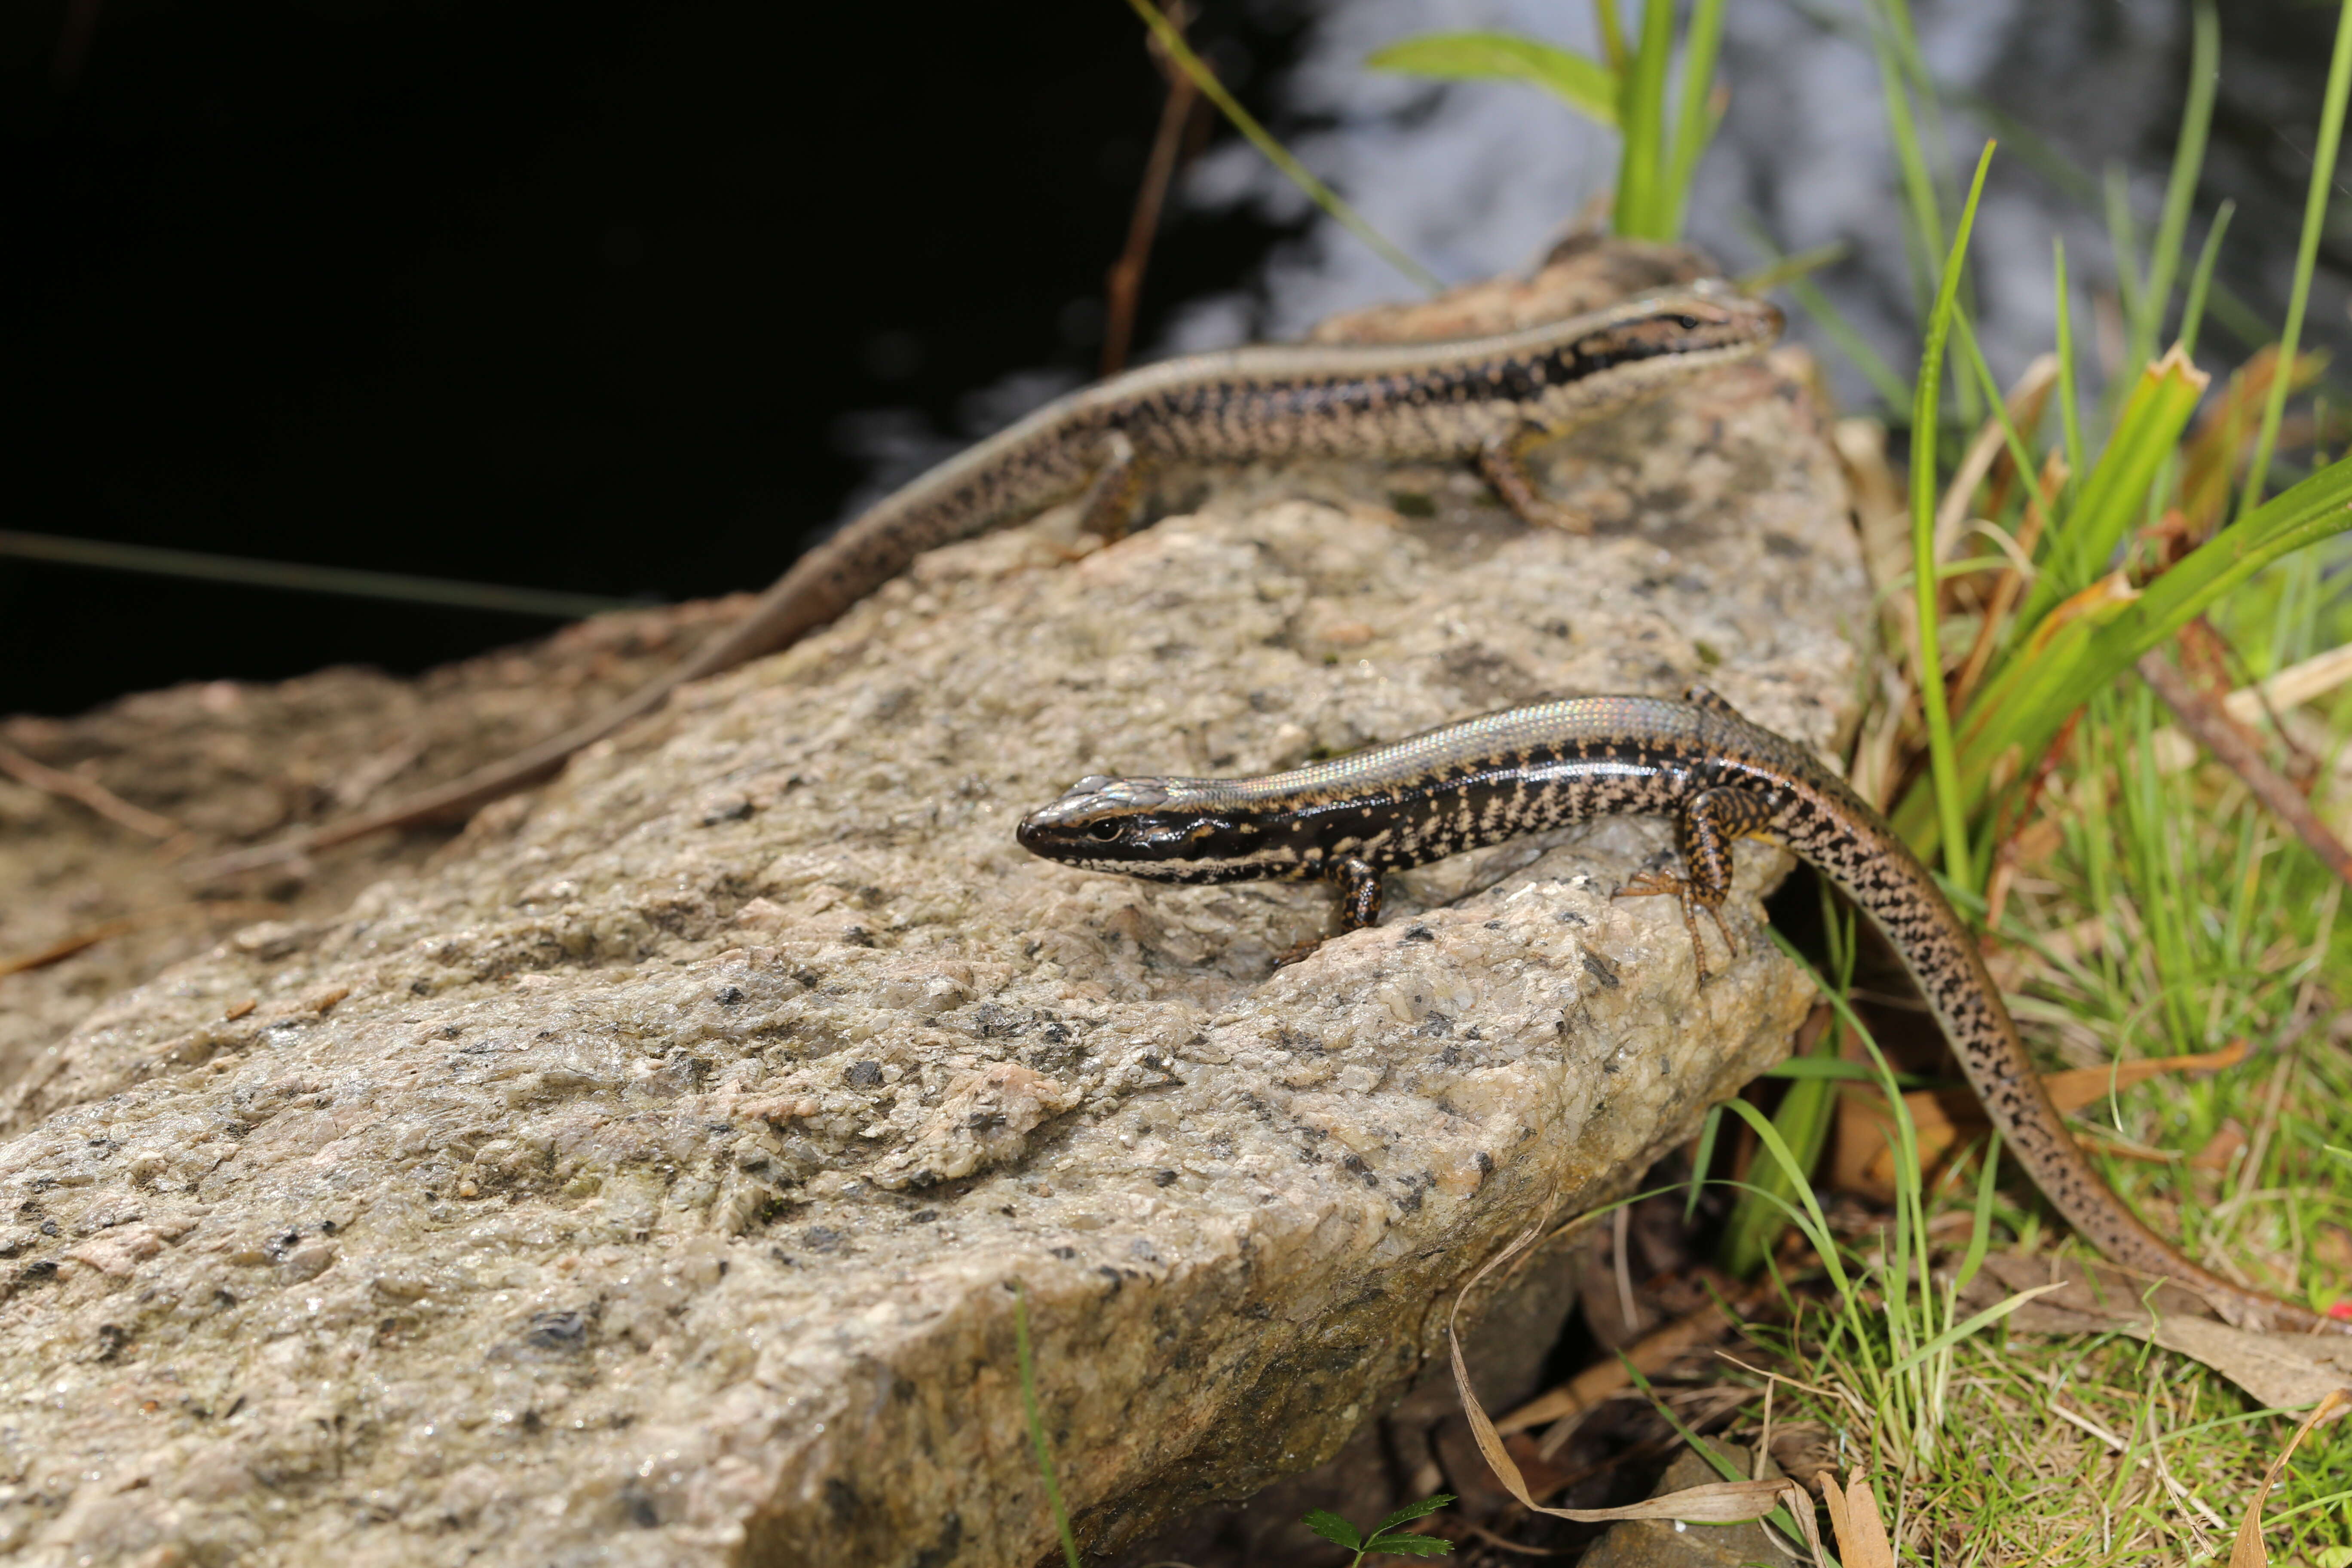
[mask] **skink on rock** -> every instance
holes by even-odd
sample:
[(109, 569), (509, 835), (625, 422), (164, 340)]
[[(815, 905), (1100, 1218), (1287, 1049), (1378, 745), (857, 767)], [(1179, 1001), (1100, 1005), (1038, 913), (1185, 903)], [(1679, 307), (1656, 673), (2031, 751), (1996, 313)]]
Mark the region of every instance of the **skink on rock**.
[(1085, 527), (1108, 538), (1122, 532), (1154, 467), (1277, 458), (1475, 459), (1504, 500), (1528, 521), (1578, 529), (1580, 521), (1538, 494), (1521, 461), (1527, 449), (1616, 410), (1691, 373), (1754, 354), (1779, 336), (1780, 310), (1716, 281), (1659, 291), (1577, 317), (1490, 337), (1391, 344), (1252, 347), (1188, 357), (1142, 368), (1066, 395), (912, 481), (810, 551), (763, 595), (748, 616), (681, 664), (599, 715), (530, 749), (392, 805), (210, 863), (212, 875), (271, 863), (387, 828), (461, 816), (553, 773), (575, 752), (662, 703), (675, 688), (793, 644), (903, 572), (919, 553), (1082, 497)]
[(1622, 891), (1678, 894), (1694, 944), (1701, 941), (1697, 914), (1715, 915), (1728, 892), (1735, 839), (1773, 839), (1827, 876), (1884, 933), (1913, 976), (2006, 1144), (2055, 1207), (2112, 1261), (2183, 1282), (2245, 1324), (2349, 1331), (2349, 1326), (2226, 1281), (2190, 1262), (2138, 1220), (2087, 1163), (2032, 1071), (2015, 1026), (1970, 935), (1930, 875), (1875, 810), (1799, 744), (1747, 721), (1714, 694), (1695, 689), (1682, 702), (1644, 697), (1598, 697), (1544, 703), (1452, 724), (1401, 742), (1279, 774), (1233, 779), (1088, 777), (1018, 825), (1018, 841), (1034, 853), (1076, 867), (1164, 881), (1214, 882), (1255, 879), (1328, 879), (1340, 888), (1343, 927), (1356, 930), (1378, 920), (1382, 874), (1536, 831), (1615, 814), (1671, 816), (1685, 868), (1681, 876), (1649, 875)]

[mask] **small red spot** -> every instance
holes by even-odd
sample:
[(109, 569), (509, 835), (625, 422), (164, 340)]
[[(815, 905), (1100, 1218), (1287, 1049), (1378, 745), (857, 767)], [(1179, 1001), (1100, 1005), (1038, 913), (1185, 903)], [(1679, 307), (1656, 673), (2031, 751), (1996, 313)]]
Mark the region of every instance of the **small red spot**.
[(2333, 1302), (2326, 1310), (2326, 1315), (2332, 1319), (2342, 1321), (2352, 1321), (2352, 1300)]

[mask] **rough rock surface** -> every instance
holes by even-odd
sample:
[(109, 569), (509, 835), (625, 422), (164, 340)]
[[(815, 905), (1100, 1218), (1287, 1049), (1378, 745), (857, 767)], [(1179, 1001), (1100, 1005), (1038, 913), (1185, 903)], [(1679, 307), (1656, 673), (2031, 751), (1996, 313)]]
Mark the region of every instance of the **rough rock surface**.
[(1731, 962), (1702, 990), (1675, 911), (1609, 892), (1668, 839), (1662, 823), (1622, 820), (1462, 858), (1398, 880), (1386, 921), (1269, 976), (1271, 956), (1329, 926), (1330, 895), (1317, 887), (1160, 888), (1045, 865), (1011, 843), (1013, 818), (1086, 772), (1268, 770), (1541, 695), (1714, 685), (1759, 721), (1827, 745), (1849, 724), (1864, 599), (1838, 475), (1789, 358), (1730, 370), (1561, 448), (1557, 484), (1601, 523), (1590, 539), (1524, 528), (1462, 474), (1333, 468), (1221, 476), (1195, 509), (1090, 552), (1060, 516), (939, 552), (801, 647), (704, 685), (583, 758), (536, 801), (493, 809), (424, 870), (376, 883), (341, 913), (261, 924), (100, 1005), (56, 1051), (26, 1131), (0, 1148), (0, 1546), (30, 1563), (1031, 1563), (1052, 1538), (1022, 1434), (1011, 1287), (1024, 1285), (1063, 1483), (1089, 1543), (1111, 1550), (1194, 1506), (1314, 1465), (1442, 1352), (1444, 1307), (1480, 1262), (1528, 1223), (1613, 1196), (1784, 1046), (1807, 994), (1757, 929), (1780, 856), (1742, 847)]
[[(1790, 1561), (1763, 1522), (1752, 1521), (1730, 1525), (1695, 1525), (1675, 1521), (1627, 1521), (1617, 1523), (1582, 1557), (1579, 1568), (1747, 1568), (1750, 1565)], [(1697, 1453), (1685, 1451), (1669, 1467), (1651, 1495), (1662, 1496), (1722, 1480), (1722, 1473)], [(1742, 1477), (1754, 1473), (1752, 1451), (1732, 1443), (1702, 1438)], [(1768, 1458), (1760, 1476), (1778, 1479), (1780, 1467)]]
[[(336, 668), (271, 686), (213, 680), (135, 695), (71, 721), (23, 716), (0, 720), (0, 743), (40, 764), (81, 777), (184, 829), (162, 843), (0, 773), (0, 1132), (22, 1130), (50, 1108), (46, 1084), (65, 1060), (60, 1044), (100, 1000), (119, 994), (265, 915), (299, 921), (334, 917), (369, 882), (425, 859), (439, 841), (434, 834), (381, 837), (331, 857), (302, 879), (273, 878), (239, 889), (191, 889), (181, 870), (190, 861), (301, 822), (339, 815), (437, 783), (550, 734), (631, 690), (749, 608), (745, 596), (599, 616), (530, 647), (499, 650), (402, 681), (365, 668)], [(75, 951), (28, 969), (18, 963), (79, 942)]]

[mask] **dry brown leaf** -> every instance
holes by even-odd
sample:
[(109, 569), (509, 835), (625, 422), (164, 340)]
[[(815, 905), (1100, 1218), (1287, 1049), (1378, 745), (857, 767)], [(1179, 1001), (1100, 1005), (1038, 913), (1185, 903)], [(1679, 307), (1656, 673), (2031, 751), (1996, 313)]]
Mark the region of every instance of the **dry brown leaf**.
[(2270, 1559), (2263, 1539), (2263, 1506), (2303, 1438), (2316, 1426), (2352, 1402), (2352, 1394), (2341, 1389), (2328, 1393), (2305, 1419), (2269, 1468), (2248, 1503), (2247, 1513), (2235, 1537), (2229, 1568), (2269, 1568)]
[[(1872, 1085), (1842, 1084), (1832, 1160), (1834, 1187), (1883, 1203), (1895, 1198), (1894, 1121), (1882, 1090)], [(2075, 1111), (2108, 1095), (2165, 1075), (2218, 1072), (2242, 1066), (2249, 1052), (2242, 1039), (2217, 1052), (2167, 1058), (2139, 1058), (2101, 1067), (2069, 1070), (2044, 1076), (2042, 1083), (2061, 1112)], [(1932, 1178), (1958, 1146), (1977, 1140), (1989, 1125), (1980, 1104), (1968, 1089), (1916, 1090), (1903, 1096), (1914, 1124), (1923, 1173)]]
[(1824, 1474), (1822, 1494), (1829, 1510), (1841, 1560), (1846, 1568), (1896, 1568), (1894, 1552), (1876, 1504), (1874, 1494), (1866, 1478), (1858, 1472), (1851, 1474), (1843, 1489), (1836, 1484), (1834, 1473)]
[(2063, 1288), (2018, 1310), (2007, 1320), (2013, 1329), (2042, 1334), (2117, 1331), (2189, 1356), (2225, 1376), (2268, 1407), (2297, 1408), (2352, 1385), (2352, 1337), (2265, 1331), (2229, 1325), (2211, 1317), (2207, 1304), (2184, 1287), (2168, 1281), (2155, 1285), (2106, 1265), (2000, 1253), (1990, 1257), (1967, 1295), (1971, 1304), (1989, 1304), (2000, 1287), (2019, 1289), (2056, 1279)]

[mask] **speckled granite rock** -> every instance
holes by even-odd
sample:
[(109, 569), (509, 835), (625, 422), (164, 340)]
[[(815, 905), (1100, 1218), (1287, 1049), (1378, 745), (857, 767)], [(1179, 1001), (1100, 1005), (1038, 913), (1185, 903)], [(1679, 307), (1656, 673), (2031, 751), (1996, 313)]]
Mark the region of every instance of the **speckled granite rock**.
[(1756, 929), (1776, 855), (1742, 849), (1732, 963), (1701, 991), (1674, 910), (1608, 892), (1667, 838), (1661, 823), (1614, 822), (1461, 858), (1401, 879), (1387, 920), (1269, 977), (1271, 955), (1328, 926), (1329, 894), (1308, 887), (1156, 888), (1035, 862), (1011, 843), (1013, 818), (1085, 772), (1265, 770), (1546, 693), (1672, 689), (1700, 673), (1758, 720), (1828, 744), (1849, 724), (1864, 599), (1833, 461), (1785, 363), (1739, 368), (1591, 434), (1563, 464), (1603, 526), (1592, 539), (1524, 529), (1460, 475), (1328, 469), (1224, 476), (1198, 508), (1079, 559), (1065, 517), (943, 551), (800, 648), (702, 686), (583, 759), (539, 799), (494, 808), (426, 869), (373, 886), (340, 916), (257, 927), (104, 1005), (60, 1047), (40, 1123), (1, 1148), (0, 1543), (26, 1563), (1028, 1564), (1052, 1534), (1023, 1440), (1012, 1352), (1012, 1285), (1026, 1285), (1064, 1485), (1091, 1543), (1111, 1549), (1194, 1505), (1316, 1464), (1442, 1351), (1443, 1309), (1464, 1279), (1526, 1223), (1614, 1195), (1783, 1047), (1807, 996)]

